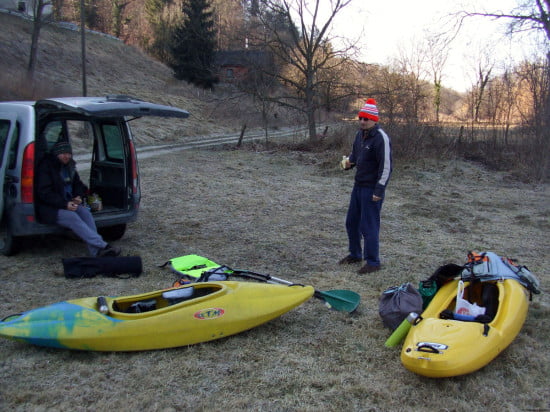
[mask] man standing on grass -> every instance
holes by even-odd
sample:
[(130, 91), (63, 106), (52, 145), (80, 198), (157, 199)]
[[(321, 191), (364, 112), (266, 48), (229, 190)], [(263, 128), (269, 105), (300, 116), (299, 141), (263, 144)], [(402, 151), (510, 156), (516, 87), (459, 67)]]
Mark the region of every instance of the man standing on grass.
[[(380, 270), (379, 244), (380, 214), (386, 187), (392, 171), (391, 140), (378, 124), (379, 114), (375, 99), (370, 98), (358, 113), (360, 129), (357, 134), (354, 141), (351, 154), (348, 159), (343, 160), (342, 166), (346, 170), (356, 167), (355, 181), (346, 218), (346, 226), (349, 242), (349, 255), (340, 260), (340, 264), (360, 263), (364, 259), (366, 264), (358, 270), (359, 274), (371, 273)], [(361, 239), (365, 243), (362, 249), (361, 245)]]

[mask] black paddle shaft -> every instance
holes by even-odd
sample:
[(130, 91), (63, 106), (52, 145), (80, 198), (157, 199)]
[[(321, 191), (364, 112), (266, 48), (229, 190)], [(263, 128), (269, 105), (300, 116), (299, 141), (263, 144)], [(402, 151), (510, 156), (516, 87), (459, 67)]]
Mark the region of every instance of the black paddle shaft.
[[(336, 310), (349, 312), (353, 312), (359, 304), (360, 298), (358, 294), (352, 291), (345, 290), (323, 291), (314, 290), (314, 297), (322, 300), (330, 307)], [(262, 274), (245, 270), (232, 270), (231, 276), (239, 276), (269, 283), (278, 284), (282, 284), (290, 286), (305, 286), (282, 279), (274, 277), (268, 274)]]

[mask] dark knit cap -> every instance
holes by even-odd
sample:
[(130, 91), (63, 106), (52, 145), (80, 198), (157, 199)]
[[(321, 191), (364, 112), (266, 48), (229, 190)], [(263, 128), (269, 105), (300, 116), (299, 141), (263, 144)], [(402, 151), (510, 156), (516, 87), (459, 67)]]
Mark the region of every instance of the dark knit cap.
[(58, 155), (64, 153), (68, 153), (72, 154), (72, 149), (70, 143), (66, 141), (57, 141), (59, 142), (55, 143), (51, 150), (51, 154)]

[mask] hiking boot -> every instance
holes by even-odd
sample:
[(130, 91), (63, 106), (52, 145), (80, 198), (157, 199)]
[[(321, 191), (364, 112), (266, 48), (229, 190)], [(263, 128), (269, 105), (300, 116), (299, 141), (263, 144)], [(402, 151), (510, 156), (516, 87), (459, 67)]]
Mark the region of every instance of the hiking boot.
[(361, 258), (357, 258), (350, 255), (347, 256), (339, 261), (339, 264), (351, 264), (363, 262)]
[(380, 266), (375, 266), (367, 264), (366, 264), (360, 269), (359, 269), (357, 273), (360, 274), (372, 273), (380, 270)]
[(105, 257), (109, 256), (114, 257), (119, 256), (121, 252), (121, 249), (117, 247), (107, 244), (104, 248), (98, 251), (97, 256), (98, 257)]

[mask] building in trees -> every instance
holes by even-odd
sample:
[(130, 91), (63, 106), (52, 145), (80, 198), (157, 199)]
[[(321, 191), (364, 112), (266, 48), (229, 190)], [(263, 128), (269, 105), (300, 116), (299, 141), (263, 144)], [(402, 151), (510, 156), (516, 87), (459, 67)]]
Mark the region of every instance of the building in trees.
[(273, 65), (273, 58), (271, 54), (263, 51), (255, 50), (234, 50), (230, 51), (218, 51), (215, 55), (215, 62), (214, 66), (216, 71), (217, 76), (221, 82), (230, 83), (245, 81), (250, 79), (254, 75), (265, 70)]

